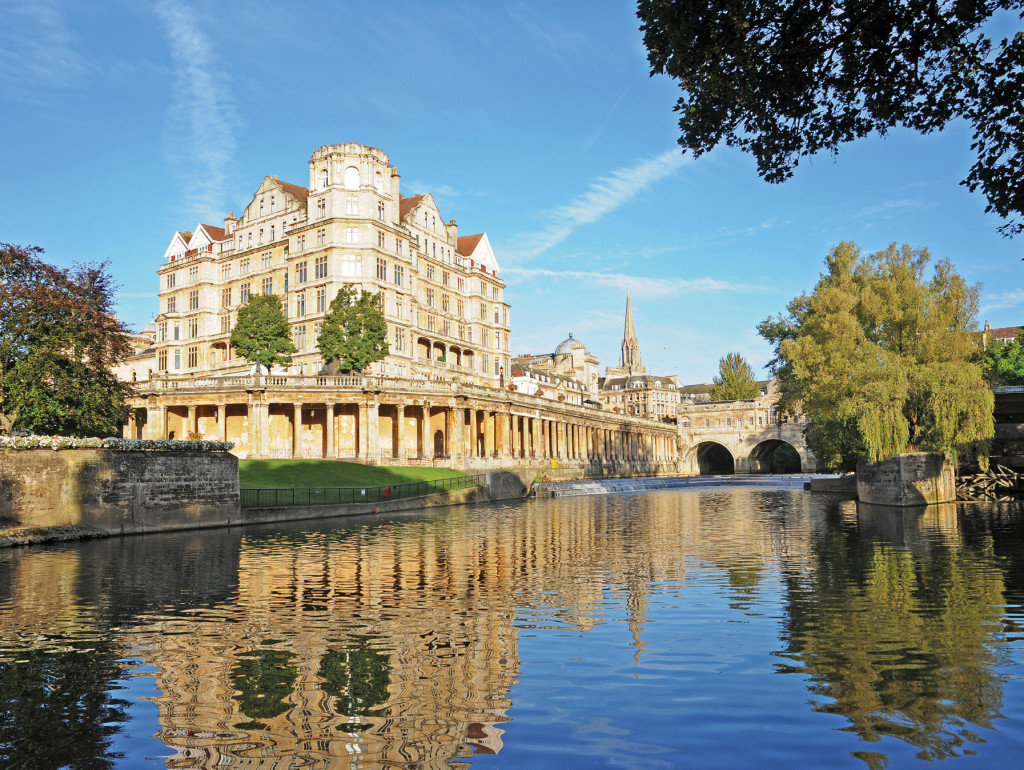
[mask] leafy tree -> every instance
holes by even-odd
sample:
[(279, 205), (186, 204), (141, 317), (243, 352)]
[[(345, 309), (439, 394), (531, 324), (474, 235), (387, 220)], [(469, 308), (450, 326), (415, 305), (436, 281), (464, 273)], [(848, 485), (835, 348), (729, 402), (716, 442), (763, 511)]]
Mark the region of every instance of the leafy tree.
[(328, 365), (338, 360), (340, 372), (363, 371), (374, 362), (384, 359), (389, 353), (386, 322), (381, 307), (380, 295), (362, 291), (357, 298), (355, 288), (345, 285), (332, 301), (324, 321), (318, 343), (324, 362)]
[(755, 398), (760, 392), (760, 385), (756, 380), (752, 368), (739, 353), (729, 353), (719, 361), (719, 374), (713, 378), (713, 383), (709, 390), (709, 394), (712, 400), (718, 401)]
[(1024, 230), (1024, 191), (1017, 181), (1024, 158), (1020, 89), (1024, 78), (1024, 31), (995, 43), (982, 31), (995, 14), (1021, 16), (1021, 0), (988, 0), (938, 3), (919, 0), (842, 0), (832, 3), (807, 3), (794, 0), (640, 0), (637, 7), (652, 72), (677, 78), (685, 94), (676, 103), (681, 131), (680, 144), (698, 156), (723, 142), (755, 155), (760, 176), (773, 183), (790, 178), (801, 157), (823, 151), (836, 152), (842, 143), (899, 126), (925, 133), (941, 129), (953, 119), (965, 119), (971, 126), (977, 159), (963, 184), (986, 195), (989, 210), (1010, 221), (1001, 228), (1008, 235)]
[(981, 373), (975, 318), (979, 289), (966, 284), (947, 260), (936, 263), (930, 277), (925, 276), (931, 258), (926, 249), (890, 248), (864, 257), (853, 243), (844, 242), (829, 252), (824, 273), (810, 295), (804, 294), (790, 302), (787, 316), (764, 321), (757, 330), (777, 347), (773, 368), (780, 385), (780, 408), (790, 413), (799, 411), (810, 417), (811, 427), (804, 433), (809, 445), (826, 467), (851, 469), (860, 455), (875, 461), (911, 449), (946, 452), (955, 457), (960, 452), (983, 458), (993, 433), (993, 396)]
[(267, 367), (268, 375), (273, 365), (291, 363), (291, 354), (298, 351), (292, 343), (289, 326), (284, 316), (280, 298), (272, 294), (262, 295), (251, 295), (246, 303), (239, 309), (235, 325), (231, 333), (230, 342), (233, 349), (246, 360)]
[(39, 260), (42, 248), (0, 244), (0, 409), (4, 425), (37, 433), (76, 436), (109, 436), (117, 433), (119, 422), (127, 417), (126, 399), (131, 395), (131, 386), (116, 379), (110, 369), (132, 353), (124, 327), (113, 312), (114, 283), (105, 265), (77, 265), (71, 270), (58, 269)]
[(1012, 342), (993, 341), (986, 350), (982, 362), (986, 377), (992, 385), (1024, 385), (1024, 335), (1019, 331), (1016, 337)]

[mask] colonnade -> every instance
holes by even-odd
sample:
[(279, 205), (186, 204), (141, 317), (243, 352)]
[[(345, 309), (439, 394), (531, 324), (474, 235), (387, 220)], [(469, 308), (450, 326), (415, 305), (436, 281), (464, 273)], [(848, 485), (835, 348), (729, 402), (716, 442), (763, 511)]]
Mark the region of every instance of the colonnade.
[(674, 428), (587, 409), (524, 408), (510, 400), (493, 401), (463, 396), (431, 399), (398, 397), (385, 394), (337, 394), (313, 393), (291, 394), (257, 391), (231, 394), (193, 393), (188, 400), (178, 397), (149, 397), (125, 427), (125, 436), (152, 439), (181, 439), (196, 438), (233, 442), (238, 456), (254, 458), (287, 457), (322, 457), (374, 462), (415, 462), (492, 460), (561, 461), (584, 463), (624, 461), (670, 463), (677, 459)]

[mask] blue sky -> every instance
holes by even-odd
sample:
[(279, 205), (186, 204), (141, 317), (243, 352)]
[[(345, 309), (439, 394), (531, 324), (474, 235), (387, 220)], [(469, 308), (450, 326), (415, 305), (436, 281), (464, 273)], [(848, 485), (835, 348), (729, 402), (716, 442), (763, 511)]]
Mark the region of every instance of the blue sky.
[(901, 131), (847, 145), (839, 155), (804, 160), (790, 182), (771, 186), (757, 178), (752, 158), (721, 148), (697, 160), (684, 158), (676, 144), (675, 83), (650, 76), (633, 3), (626, 0), (490, 2), (265, 2), (0, 0), (0, 241), (42, 246), (51, 263), (108, 260), (120, 283), (119, 313), (132, 328), (143, 326), (157, 310), (155, 272), (173, 232), (242, 211), (266, 173), (306, 186), (308, 156), (321, 145), (354, 141), (382, 148), (401, 172), (403, 195), (432, 192), (446, 218), (457, 220), (462, 234), (487, 231), (503, 271), (512, 313), (512, 353), (548, 353), (572, 331), (606, 366), (618, 363), (626, 293), (630, 292), (644, 362), (654, 374), (678, 374), (685, 383), (710, 382), (723, 355), (738, 350), (758, 369), (771, 355), (754, 326), (814, 284), (829, 248), (846, 239), (871, 252), (894, 242), (928, 247), (936, 258), (949, 258), (969, 281), (983, 284), (980, 320), (1001, 326), (1024, 324), (1024, 238), (1003, 239), (982, 198), (958, 185), (971, 163), (969, 132), (961, 124), (929, 137)]

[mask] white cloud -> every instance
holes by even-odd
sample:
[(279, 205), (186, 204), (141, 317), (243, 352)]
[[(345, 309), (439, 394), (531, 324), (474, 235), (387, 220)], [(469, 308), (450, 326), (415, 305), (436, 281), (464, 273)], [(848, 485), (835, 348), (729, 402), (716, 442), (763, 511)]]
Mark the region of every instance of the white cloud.
[(175, 81), (170, 120), (168, 154), (171, 165), (182, 178), (185, 189), (190, 197), (188, 205), (194, 215), (204, 221), (215, 220), (222, 216), (227, 172), (235, 147), (234, 131), (237, 120), (223, 68), (216, 61), (215, 46), (203, 31), (204, 26), (195, 10), (175, 0), (162, 0), (156, 4), (155, 9), (166, 34), (174, 66)]
[(989, 295), (984, 297), (984, 303), (980, 311), (981, 315), (1000, 309), (1015, 308), (1021, 307), (1024, 303), (1024, 289), (1015, 289), (1010, 291)]
[(0, 38), (0, 90), (22, 98), (35, 99), (40, 90), (71, 87), (90, 67), (79, 51), (79, 42), (68, 27), (63, 14), (57, 3), (46, 0), (12, 1), (3, 3), (1, 10), (4, 19), (5, 33)]
[(672, 174), (685, 163), (686, 159), (678, 149), (673, 148), (656, 157), (638, 162), (632, 166), (616, 170), (591, 184), (588, 190), (571, 202), (550, 212), (548, 226), (538, 232), (526, 234), (518, 238), (519, 245), (510, 250), (511, 261), (523, 261), (537, 257), (565, 240), (578, 228), (598, 221), (653, 184)]
[(771, 288), (760, 285), (745, 284), (706, 277), (689, 279), (683, 278), (655, 278), (617, 273), (600, 273), (596, 272), (524, 268), (512, 268), (501, 271), (511, 285), (537, 279), (552, 280), (564, 279), (579, 283), (587, 283), (604, 287), (610, 287), (628, 291), (632, 296), (652, 298), (679, 296), (713, 292), (751, 293), (763, 294), (772, 292)]

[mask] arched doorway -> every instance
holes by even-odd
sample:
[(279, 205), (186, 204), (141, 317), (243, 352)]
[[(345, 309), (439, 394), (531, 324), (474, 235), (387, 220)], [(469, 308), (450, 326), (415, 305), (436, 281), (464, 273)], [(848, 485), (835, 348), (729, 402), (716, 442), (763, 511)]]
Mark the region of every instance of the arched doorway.
[(444, 432), (439, 429), (434, 432), (433, 438), (434, 450), (434, 458), (441, 458), (445, 457)]
[(752, 473), (774, 474), (799, 473), (802, 468), (801, 458), (798, 452), (792, 445), (785, 441), (777, 439), (770, 439), (762, 442), (755, 446), (750, 455), (750, 469)]
[(727, 448), (720, 444), (713, 442), (703, 442), (697, 446), (697, 462), (700, 475), (720, 475), (733, 474), (735, 470), (734, 458)]

